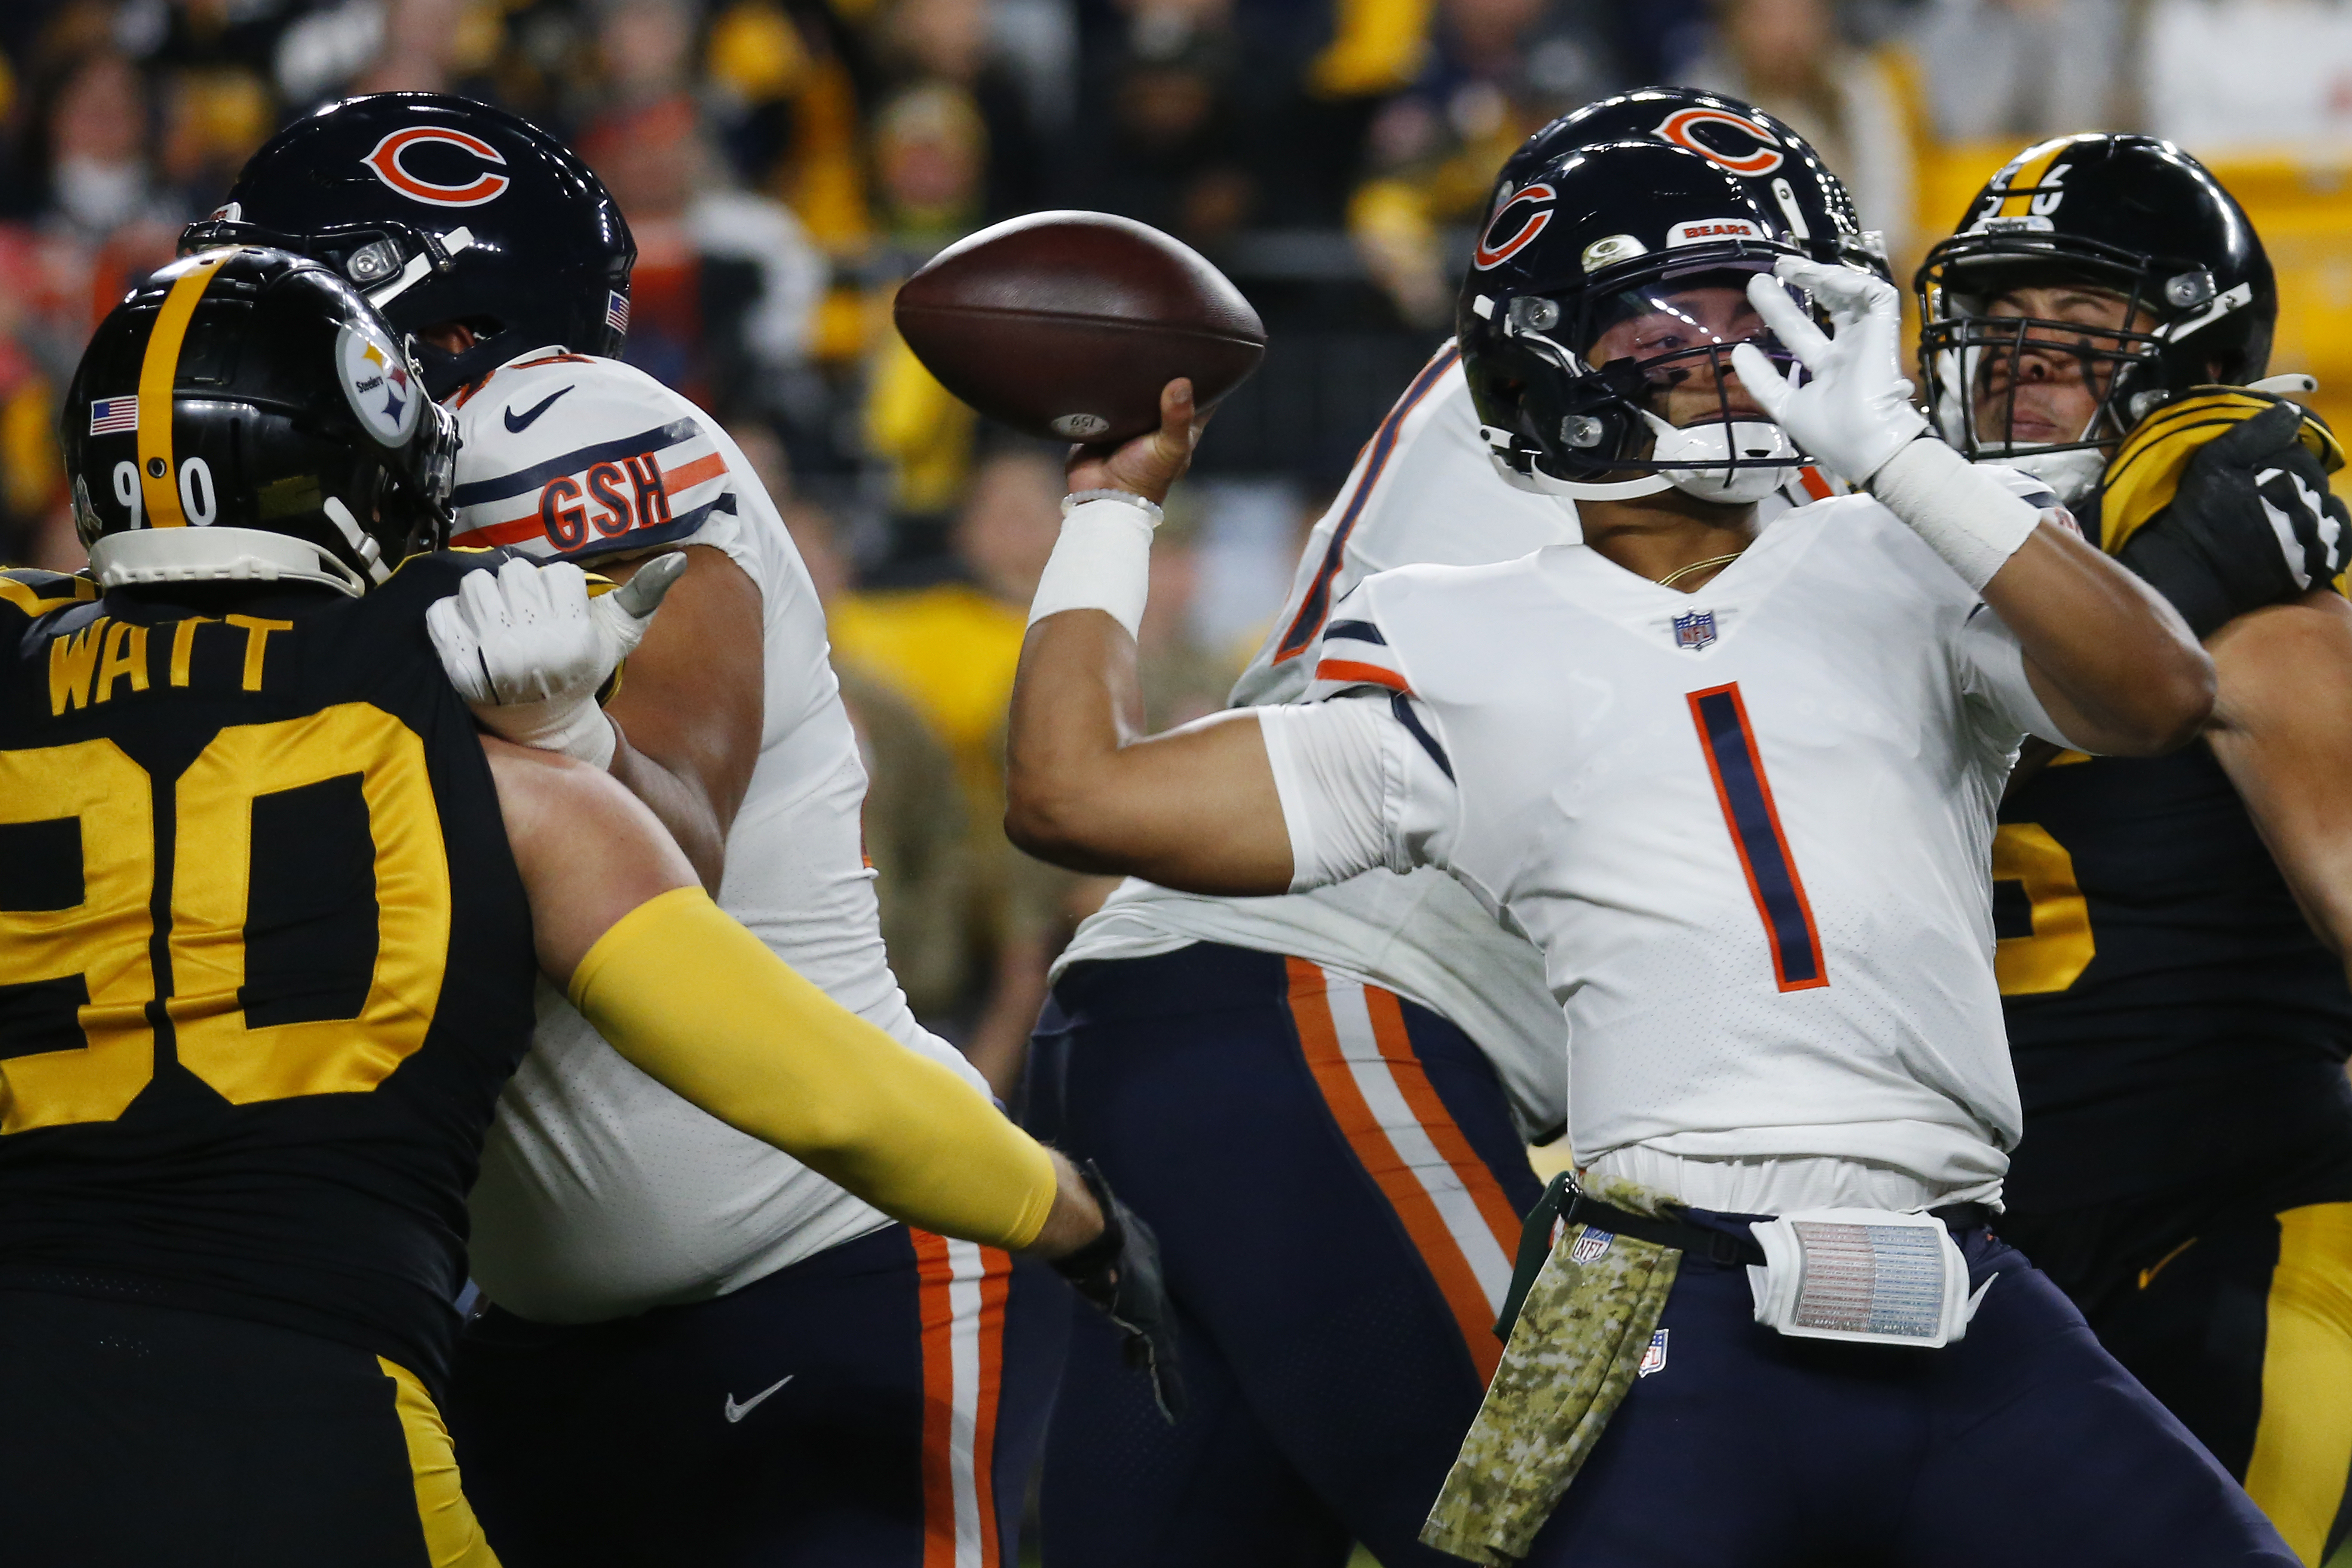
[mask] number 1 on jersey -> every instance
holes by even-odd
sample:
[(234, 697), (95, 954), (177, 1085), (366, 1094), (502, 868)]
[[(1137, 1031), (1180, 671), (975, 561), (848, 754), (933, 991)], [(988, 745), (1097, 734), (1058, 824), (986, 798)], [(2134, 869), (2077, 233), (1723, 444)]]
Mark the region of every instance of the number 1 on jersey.
[(1687, 694), (1723, 814), (1769, 942), (1779, 990), (1787, 992), (1828, 986), (1818, 931), (1781, 825), (1737, 682)]

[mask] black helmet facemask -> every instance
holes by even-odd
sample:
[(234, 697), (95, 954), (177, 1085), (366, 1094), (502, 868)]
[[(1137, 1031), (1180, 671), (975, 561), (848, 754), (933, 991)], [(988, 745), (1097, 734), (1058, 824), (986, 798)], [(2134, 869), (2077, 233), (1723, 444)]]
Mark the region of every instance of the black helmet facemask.
[[(2042, 142), (2018, 155), (1986, 184), (1958, 233), (1931, 248), (1916, 279), (1922, 320), (1920, 358), (1929, 414), (1943, 437), (1973, 459), (2002, 462), (2035, 472), (2072, 505), (2090, 493), (2114, 450), (2147, 415), (2196, 384), (2251, 384), (2265, 373), (2278, 301), (2271, 266), (2242, 211), (2205, 169), (2172, 144), (2140, 136), (2086, 134)], [(2020, 387), (2057, 375), (2080, 378), (2097, 396), (2081, 428), (2020, 435), (2015, 423)], [(2112, 323), (1993, 313), (2007, 293), (2034, 285), (2092, 289), (2120, 302)]]

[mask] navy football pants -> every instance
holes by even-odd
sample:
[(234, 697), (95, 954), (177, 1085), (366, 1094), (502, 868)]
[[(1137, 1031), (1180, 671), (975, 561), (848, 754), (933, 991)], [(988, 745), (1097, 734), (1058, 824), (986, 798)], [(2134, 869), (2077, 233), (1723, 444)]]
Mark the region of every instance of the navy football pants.
[(1662, 1364), (1639, 1378), (1525, 1561), (1528, 1568), (2294, 1568), (2296, 1561), (2241, 1489), (2176, 1420), (2100, 1347), (2075, 1308), (2016, 1249), (1980, 1228), (1959, 1233), (1974, 1287), (1998, 1272), (1963, 1342), (1936, 1352), (1790, 1339), (1755, 1323), (1746, 1271), (1685, 1256), (1662, 1319)]
[(506, 1568), (1013, 1568), (1026, 1484), (1042, 1442), (1074, 1298), (1045, 1265), (894, 1225), (828, 1249), (719, 1299), (600, 1325), (536, 1325), (492, 1307), (469, 1325), (458, 1349), (447, 1413), (467, 1493)]
[(1076, 964), (1062, 979), (1041, 1023), (1030, 1066), (1028, 1125), (1076, 1154), (1098, 1160), (1115, 1190), (1158, 1231), (1179, 1316), (1191, 1410), (1178, 1426), (1164, 1424), (1105, 1323), (1079, 1311), (1047, 1451), (1043, 1503), (1044, 1551), (1051, 1568), (1317, 1568), (1341, 1563), (1360, 1539), (1390, 1568), (1459, 1568), (1459, 1562), (1416, 1541), (1500, 1352), (1490, 1326), (1507, 1280), (1519, 1218), (1539, 1193), (1491, 1066), (1461, 1031), (1423, 1008), (1296, 959), (1204, 942), (1153, 958)]

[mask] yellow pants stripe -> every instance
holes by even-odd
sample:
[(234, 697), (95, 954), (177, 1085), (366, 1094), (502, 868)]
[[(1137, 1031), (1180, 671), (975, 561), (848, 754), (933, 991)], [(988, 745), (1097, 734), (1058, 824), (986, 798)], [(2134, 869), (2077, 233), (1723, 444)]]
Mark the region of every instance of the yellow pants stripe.
[(2352, 1470), (2352, 1202), (2300, 1207), (2279, 1214), (2280, 1248), (2269, 1294), (2261, 1413), (2245, 1480), (2246, 1489), (2302, 1562), (2316, 1568)]
[(453, 1446), (442, 1415), (419, 1380), (403, 1367), (379, 1357), (378, 1364), (395, 1386), (395, 1404), (405, 1438), (419, 1515), (432, 1568), (499, 1568), (499, 1563), (461, 1488)]

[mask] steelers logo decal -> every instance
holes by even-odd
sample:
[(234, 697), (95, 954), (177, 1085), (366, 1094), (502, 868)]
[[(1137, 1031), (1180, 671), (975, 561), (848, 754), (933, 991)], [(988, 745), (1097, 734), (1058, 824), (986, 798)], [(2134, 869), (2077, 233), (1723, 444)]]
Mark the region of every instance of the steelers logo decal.
[(1669, 116), (1655, 128), (1654, 135), (1700, 154), (1733, 174), (1745, 178), (1759, 178), (1780, 167), (1785, 160), (1780, 142), (1768, 127), (1751, 119), (1724, 110), (1710, 108), (1682, 108)]
[[(407, 198), (430, 205), (457, 207), (478, 205), (498, 198), (511, 184), (509, 177), (479, 165), (507, 163), (503, 155), (493, 146), (479, 138), (446, 126), (414, 126), (387, 133), (361, 162), (387, 186)], [(466, 154), (470, 163), (458, 164), (471, 173), (455, 184), (436, 180), (414, 168), (405, 156), (416, 148), (436, 145)], [(445, 151), (440, 156), (448, 163), (455, 163)], [(445, 165), (444, 173), (456, 173)]]
[(424, 395), (409, 367), (406, 357), (383, 332), (370, 324), (346, 324), (340, 329), (337, 353), (339, 375), (349, 404), (369, 433), (382, 445), (394, 448), (405, 444), (418, 426)]

